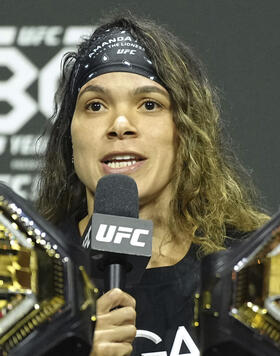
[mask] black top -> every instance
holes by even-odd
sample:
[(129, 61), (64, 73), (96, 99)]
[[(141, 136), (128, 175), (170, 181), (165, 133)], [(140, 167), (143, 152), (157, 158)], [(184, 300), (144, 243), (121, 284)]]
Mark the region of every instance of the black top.
[(198, 288), (200, 263), (196, 256), (196, 246), (192, 245), (186, 256), (179, 262), (176, 265), (165, 267), (146, 269), (140, 283), (127, 290), (136, 300), (136, 307), (137, 317), (136, 322), (137, 332), (137, 336), (134, 342), (134, 350), (133, 355), (141, 355), (141, 353), (161, 352), (158, 356), (181, 355), (188, 354), (193, 356), (199, 354), (198, 349), (193, 340), (197, 342), (193, 326), (194, 294)]

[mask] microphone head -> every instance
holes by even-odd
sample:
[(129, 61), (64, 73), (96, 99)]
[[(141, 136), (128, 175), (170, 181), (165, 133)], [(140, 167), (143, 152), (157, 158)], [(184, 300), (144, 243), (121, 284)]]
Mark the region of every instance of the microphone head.
[(138, 218), (139, 212), (138, 189), (135, 181), (130, 177), (125, 175), (117, 174), (111, 174), (103, 177), (98, 181), (95, 194), (94, 201), (94, 213), (110, 215), (122, 216), (127, 217)]
[[(132, 178), (125, 175), (115, 174), (105, 176), (99, 180), (96, 189), (94, 200), (94, 211), (92, 219), (92, 225), (90, 243), (91, 250), (92, 276), (97, 286), (107, 290), (114, 287), (124, 285), (124, 279), (128, 285), (133, 285), (139, 281), (144, 271), (151, 256), (152, 244), (153, 224), (151, 220), (142, 220), (138, 219), (139, 211), (138, 192), (136, 183)], [(118, 273), (110, 274), (117, 267)]]

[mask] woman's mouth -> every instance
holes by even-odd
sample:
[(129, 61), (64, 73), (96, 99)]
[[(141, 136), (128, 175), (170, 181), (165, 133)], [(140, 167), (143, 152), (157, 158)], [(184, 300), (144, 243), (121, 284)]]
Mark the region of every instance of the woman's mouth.
[(120, 174), (125, 173), (129, 173), (141, 167), (144, 163), (146, 159), (146, 158), (143, 157), (137, 154), (110, 154), (112, 155), (107, 156), (101, 161), (103, 169), (107, 174), (118, 173)]

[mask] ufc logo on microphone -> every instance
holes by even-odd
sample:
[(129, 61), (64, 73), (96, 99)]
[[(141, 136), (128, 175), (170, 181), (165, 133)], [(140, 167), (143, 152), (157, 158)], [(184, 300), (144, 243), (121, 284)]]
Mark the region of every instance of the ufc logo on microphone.
[(98, 231), (96, 235), (96, 240), (102, 242), (112, 242), (116, 244), (120, 244), (121, 243), (123, 239), (129, 239), (130, 241), (129, 242), (132, 246), (143, 247), (145, 246), (145, 242), (143, 242), (139, 241), (140, 236), (143, 235), (149, 235), (149, 230), (143, 229), (132, 229), (134, 228), (120, 226), (118, 227), (114, 225), (100, 224)]

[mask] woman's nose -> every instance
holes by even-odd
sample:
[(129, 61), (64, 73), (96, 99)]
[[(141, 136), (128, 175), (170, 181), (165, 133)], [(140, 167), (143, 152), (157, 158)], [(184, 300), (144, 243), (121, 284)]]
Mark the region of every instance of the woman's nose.
[(111, 139), (112, 138), (116, 138), (116, 137), (120, 139), (132, 138), (137, 137), (137, 132), (136, 128), (126, 116), (118, 116), (113, 122), (110, 128), (108, 129), (107, 133), (107, 137)]

